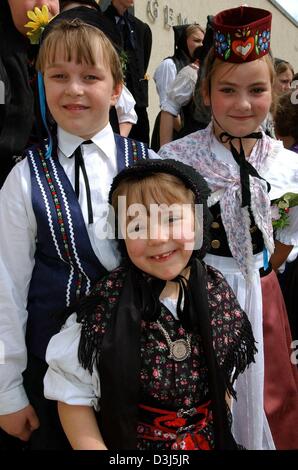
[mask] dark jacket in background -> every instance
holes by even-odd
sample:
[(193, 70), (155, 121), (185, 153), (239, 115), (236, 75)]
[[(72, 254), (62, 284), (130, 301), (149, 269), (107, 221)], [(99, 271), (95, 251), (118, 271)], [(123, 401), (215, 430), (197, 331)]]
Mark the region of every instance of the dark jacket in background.
[(34, 102), (33, 93), (31, 88), (28, 67), (28, 51), (30, 44), (26, 40), (16, 29), (13, 23), (8, 2), (5, 0), (1, 2), (0, 23), (0, 79), (4, 86), (4, 105), (2, 98), (0, 102), (0, 187), (2, 186), (6, 177), (15, 163), (14, 156), (20, 156), (27, 145), (32, 128), (34, 111)]
[(148, 80), (145, 78), (150, 58), (152, 45), (152, 33), (149, 26), (134, 16), (127, 12), (118, 21), (123, 23), (123, 27), (117, 24), (116, 18), (119, 18), (119, 14), (112, 4), (104, 11), (105, 17), (110, 21), (121, 34), (122, 48), (127, 57), (125, 79), (127, 88), (129, 89), (136, 101), (135, 109), (138, 116), (138, 120), (137, 124), (133, 126), (130, 137), (144, 142), (149, 143), (149, 123), (146, 109), (148, 105)]

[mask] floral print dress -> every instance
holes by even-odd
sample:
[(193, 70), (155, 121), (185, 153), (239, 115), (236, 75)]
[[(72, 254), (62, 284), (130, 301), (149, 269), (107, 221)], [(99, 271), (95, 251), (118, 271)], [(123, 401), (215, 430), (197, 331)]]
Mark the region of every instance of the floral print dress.
[[(160, 303), (159, 323), (167, 332), (172, 342), (179, 340), (189, 340), (191, 348), (190, 354), (185, 360), (177, 361), (169, 357), (170, 351), (168, 342), (156, 321), (141, 321), (141, 351), (139, 420), (137, 428), (137, 446), (138, 450), (193, 449), (214, 449), (213, 423), (208, 389), (207, 366), (200, 335), (187, 334), (179, 321), (164, 304)], [(221, 274), (216, 270), (208, 266), (208, 292), (210, 319), (212, 330), (214, 348), (219, 365), (230, 377), (241, 355), (243, 369), (253, 359), (254, 343), (250, 325), (246, 315), (239, 306), (231, 289)], [(100, 361), (100, 346), (108, 324), (118, 300), (125, 278), (125, 269), (119, 268), (110, 274), (96, 285), (91, 295), (100, 299), (91, 316), (78, 316), (78, 321), (82, 323), (82, 336), (88, 336), (89, 340), (95, 335)], [(247, 344), (253, 345), (249, 355)], [(231, 414), (227, 408), (229, 419)]]

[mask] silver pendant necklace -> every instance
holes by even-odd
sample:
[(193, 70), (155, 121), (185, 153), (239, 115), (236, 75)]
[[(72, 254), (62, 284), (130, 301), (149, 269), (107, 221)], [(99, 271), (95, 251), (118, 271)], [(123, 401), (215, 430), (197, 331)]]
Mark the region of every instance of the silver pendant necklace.
[(191, 352), (191, 341), (190, 334), (187, 334), (186, 339), (179, 339), (175, 341), (172, 341), (168, 333), (160, 323), (159, 320), (156, 323), (161, 332), (163, 333), (167, 342), (170, 352), (169, 356), (168, 357), (178, 362), (182, 361), (186, 359), (190, 356)]

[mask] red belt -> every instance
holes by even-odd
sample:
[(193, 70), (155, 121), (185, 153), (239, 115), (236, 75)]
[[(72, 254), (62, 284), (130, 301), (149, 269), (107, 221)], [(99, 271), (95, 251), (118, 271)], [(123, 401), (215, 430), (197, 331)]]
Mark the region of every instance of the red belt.
[[(138, 437), (148, 440), (155, 441), (179, 441), (183, 441), (183, 447), (179, 446), (179, 448), (183, 448), (187, 450), (194, 448), (199, 449), (209, 450), (210, 446), (208, 441), (199, 433), (207, 426), (211, 419), (210, 406), (210, 400), (202, 405), (187, 410), (183, 409), (176, 411), (172, 411), (156, 408), (141, 404), (139, 405), (140, 413), (140, 418), (138, 428)], [(194, 440), (196, 441), (194, 445)]]

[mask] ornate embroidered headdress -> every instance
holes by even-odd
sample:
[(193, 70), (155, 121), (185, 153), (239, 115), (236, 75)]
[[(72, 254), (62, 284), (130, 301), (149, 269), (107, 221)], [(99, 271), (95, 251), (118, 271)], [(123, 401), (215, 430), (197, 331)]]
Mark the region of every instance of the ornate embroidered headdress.
[(216, 56), (221, 60), (234, 63), (241, 63), (255, 60), (269, 53), (270, 48), (271, 26), (272, 15), (269, 11), (257, 8), (242, 6), (240, 7), (223, 11), (217, 14), (213, 19), (214, 39), (214, 45)]

